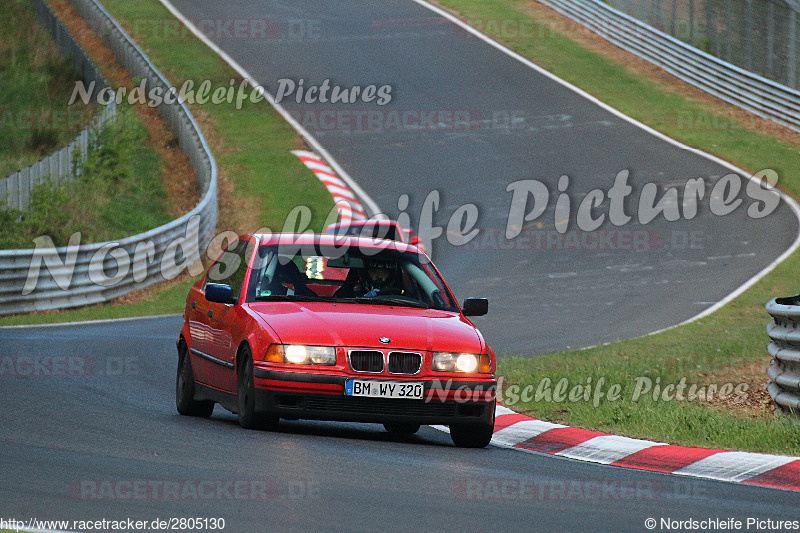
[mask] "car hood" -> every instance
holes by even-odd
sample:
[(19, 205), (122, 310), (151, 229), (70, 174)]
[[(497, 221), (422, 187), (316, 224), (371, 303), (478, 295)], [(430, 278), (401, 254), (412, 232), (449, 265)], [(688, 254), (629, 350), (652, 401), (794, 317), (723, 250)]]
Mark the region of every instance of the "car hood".
[[(354, 347), (382, 347), (394, 349), (482, 353), (484, 346), (482, 337), (474, 326), (458, 314), (451, 312), (379, 305), (372, 305), (341, 303), (295, 302), (259, 302), (251, 305), (251, 310), (277, 334), (281, 343)], [(390, 343), (384, 345), (378, 340), (383, 337), (390, 339)]]

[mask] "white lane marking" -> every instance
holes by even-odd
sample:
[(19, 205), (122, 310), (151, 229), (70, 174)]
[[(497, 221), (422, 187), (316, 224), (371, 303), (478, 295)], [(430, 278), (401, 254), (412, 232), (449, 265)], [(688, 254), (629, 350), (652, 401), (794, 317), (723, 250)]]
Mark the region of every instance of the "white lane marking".
[(547, 277), (551, 279), (561, 279), (565, 278), (576, 277), (577, 276), (577, 272), (567, 272), (563, 273), (553, 273), (547, 274)]
[[(322, 145), (282, 106), (276, 102), (272, 94), (264, 90), (263, 94), (268, 103), (295, 129), (314, 150), (318, 154), (334, 168), (339, 177), (346, 182), (350, 189), (356, 193), (373, 215), (383, 213), (377, 204), (349, 175)], [(159, 0), (165, 8), (179, 20), (199, 39), (218, 55), (253, 87), (260, 85), (256, 79), (222, 49), (201, 32), (197, 26), (187, 18), (167, 0)]]
[[(690, 147), (668, 136), (604, 103), (585, 91), (549, 72), (543, 68), (477, 30), (447, 11), (424, 0), (411, 0), (414, 2), (440, 15), (486, 43), (546, 77), (565, 87), (598, 106), (616, 116), (668, 143), (679, 148), (696, 154), (752, 180), (752, 176), (740, 168), (720, 158), (696, 148)], [(648, 334), (653, 335), (683, 325), (696, 321), (716, 311), (740, 295), (771, 271), (800, 247), (800, 231), (798, 231), (793, 244), (781, 255), (739, 287), (711, 307), (696, 315), (678, 324), (666, 327)], [(780, 190), (776, 190), (783, 201), (790, 206), (800, 225), (800, 206), (792, 197)]]
[(103, 319), (55, 323), (20, 325), (14, 325), (0, 326), (0, 330), (5, 329), (41, 328), (51, 327), (72, 326), (82, 326), (95, 324), (99, 324), (123, 322), (138, 320), (155, 319), (162, 318), (181, 317), (183, 314), (163, 314), (161, 315), (155, 315), (117, 318), (111, 319)]

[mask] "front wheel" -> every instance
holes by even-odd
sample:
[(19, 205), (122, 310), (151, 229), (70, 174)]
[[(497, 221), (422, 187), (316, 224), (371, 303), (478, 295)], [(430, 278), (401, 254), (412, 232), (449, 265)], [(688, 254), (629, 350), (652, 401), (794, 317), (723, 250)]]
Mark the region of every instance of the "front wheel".
[(453, 443), (458, 447), (471, 448), (483, 448), (489, 445), (492, 437), (494, 428), (493, 424), (479, 423), (480, 424), (457, 425), (450, 426), (450, 432)]
[(176, 406), (177, 410), (181, 415), (203, 417), (208, 417), (212, 414), (214, 407), (214, 402), (210, 401), (194, 401), (195, 385), (191, 363), (186, 345), (182, 343), (180, 353), (176, 381)]
[(248, 429), (272, 428), (278, 425), (278, 417), (272, 416), (266, 416), (256, 411), (254, 379), (253, 363), (252, 354), (249, 347), (244, 347), (238, 370), (237, 379), (237, 394), (238, 420), (241, 427)]

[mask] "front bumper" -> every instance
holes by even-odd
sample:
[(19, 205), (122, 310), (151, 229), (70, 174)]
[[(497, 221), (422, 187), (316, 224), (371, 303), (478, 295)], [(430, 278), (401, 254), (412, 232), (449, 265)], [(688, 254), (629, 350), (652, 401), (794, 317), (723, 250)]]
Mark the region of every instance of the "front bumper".
[(257, 410), (290, 419), (310, 419), (382, 423), (387, 422), (407, 422), (444, 425), (494, 423), (496, 381), (490, 379), (472, 381), (429, 378), (391, 379), (396, 382), (411, 381), (422, 381), (424, 385), (424, 400), (406, 399), (353, 397), (344, 395), (345, 379), (360, 378), (373, 380), (387, 379), (383, 377), (372, 377), (319, 374), (264, 369), (256, 367), (254, 371)]

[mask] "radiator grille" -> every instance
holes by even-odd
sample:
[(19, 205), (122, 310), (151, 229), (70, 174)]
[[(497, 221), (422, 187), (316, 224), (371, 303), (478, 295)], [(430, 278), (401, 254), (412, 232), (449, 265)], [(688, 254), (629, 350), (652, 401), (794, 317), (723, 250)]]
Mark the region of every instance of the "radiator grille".
[(379, 351), (363, 350), (353, 350), (349, 352), (349, 359), (351, 368), (355, 371), (360, 372), (364, 372), (379, 373), (383, 371), (384, 365), (383, 353)]
[(406, 352), (390, 352), (388, 359), (388, 372), (395, 374), (415, 374), (420, 371), (422, 364), (422, 356), (420, 353)]

